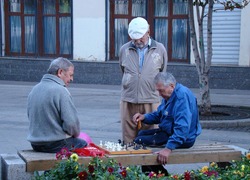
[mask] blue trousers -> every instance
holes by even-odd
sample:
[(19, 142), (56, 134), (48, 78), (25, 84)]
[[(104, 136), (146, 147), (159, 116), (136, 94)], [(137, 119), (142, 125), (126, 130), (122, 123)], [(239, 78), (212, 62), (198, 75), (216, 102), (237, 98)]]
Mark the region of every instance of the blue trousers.
[(76, 148), (81, 148), (87, 146), (87, 142), (82, 139), (78, 138), (71, 137), (69, 138), (58, 141), (49, 142), (42, 144), (36, 143), (31, 143), (32, 148), (36, 151), (41, 152), (55, 153), (59, 152), (62, 148), (69, 148), (67, 149), (72, 150)]
[[(139, 131), (137, 136), (134, 140), (135, 143), (144, 145), (149, 146), (161, 146), (166, 144), (169, 138), (169, 136), (166, 132), (161, 130), (162, 129), (156, 128), (158, 129), (143, 130)], [(177, 148), (189, 148), (193, 146), (194, 142), (194, 141), (190, 142), (186, 142), (184, 143), (179, 147)]]

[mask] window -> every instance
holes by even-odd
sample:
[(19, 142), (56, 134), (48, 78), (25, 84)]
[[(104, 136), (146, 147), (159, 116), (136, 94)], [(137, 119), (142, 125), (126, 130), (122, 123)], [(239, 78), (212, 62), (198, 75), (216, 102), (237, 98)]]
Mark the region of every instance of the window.
[(118, 59), (119, 51), (120, 47), (125, 43), (129, 41), (129, 37), (127, 31), (129, 22), (135, 17), (139, 16), (146, 18), (150, 25), (150, 35), (157, 41), (163, 43), (166, 48), (168, 52), (168, 58), (170, 62), (179, 62), (188, 63), (190, 58), (189, 52), (190, 48), (188, 20), (188, 5), (187, 0), (110, 0), (110, 59), (113, 60)]
[(71, 0), (5, 0), (5, 25), (6, 47), (6, 55), (13, 56), (52, 57), (62, 56), (67, 57), (72, 57), (72, 17), (71, 13), (72, 9), (72, 4)]

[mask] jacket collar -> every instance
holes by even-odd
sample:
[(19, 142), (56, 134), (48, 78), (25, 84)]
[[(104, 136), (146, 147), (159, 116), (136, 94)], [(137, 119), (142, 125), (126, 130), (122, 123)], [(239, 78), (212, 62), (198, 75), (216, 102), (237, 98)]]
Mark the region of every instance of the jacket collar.
[(177, 95), (177, 92), (180, 87), (180, 84), (178, 83), (176, 83), (176, 85), (172, 94), (168, 100), (166, 101), (165, 99), (165, 103), (168, 104), (172, 102)]

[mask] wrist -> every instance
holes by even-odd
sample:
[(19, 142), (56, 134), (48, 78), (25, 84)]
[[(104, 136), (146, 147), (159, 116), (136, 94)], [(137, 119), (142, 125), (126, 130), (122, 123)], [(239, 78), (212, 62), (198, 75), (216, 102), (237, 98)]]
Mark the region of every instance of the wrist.
[(166, 147), (165, 146), (165, 150), (172, 152), (172, 149), (170, 149)]

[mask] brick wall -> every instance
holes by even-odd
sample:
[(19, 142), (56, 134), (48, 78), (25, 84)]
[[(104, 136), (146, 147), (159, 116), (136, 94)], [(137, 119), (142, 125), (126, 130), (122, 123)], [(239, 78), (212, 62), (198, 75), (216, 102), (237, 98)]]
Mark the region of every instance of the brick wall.
[[(25, 81), (36, 82), (40, 81), (41, 77), (45, 74), (50, 63), (50, 60), (40, 59), (23, 59), (5, 58), (1, 57), (0, 60), (0, 80)], [(119, 85), (121, 81), (121, 72), (119, 68), (119, 64), (116, 62), (87, 62), (73, 61), (75, 68), (74, 83), (91, 84), (98, 84)], [(210, 89), (233, 89), (250, 90), (250, 67), (212, 66), (210, 72)], [(168, 64), (168, 72), (170, 72), (176, 77), (177, 81), (191, 88), (198, 88), (198, 76), (196, 68), (194, 65), (190, 65)]]

